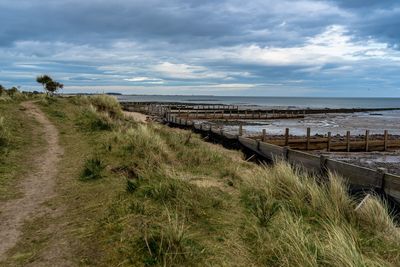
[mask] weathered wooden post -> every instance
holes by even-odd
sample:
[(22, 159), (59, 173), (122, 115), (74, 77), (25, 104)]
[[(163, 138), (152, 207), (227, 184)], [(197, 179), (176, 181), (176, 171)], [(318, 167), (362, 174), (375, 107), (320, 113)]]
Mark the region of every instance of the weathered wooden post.
[(222, 119), (224, 119), (224, 109), (222, 109)]
[(311, 130), (309, 126), (307, 129), (306, 147), (306, 150), (309, 150), (310, 148), (310, 136)]
[(239, 126), (239, 136), (242, 136), (243, 134), (243, 127), (241, 123)]
[(245, 110), (245, 117), (243, 118), (247, 119), (247, 110)]
[(388, 141), (388, 131), (386, 130), (384, 130), (384, 151), (387, 151)]
[(262, 129), (262, 141), (265, 142), (266, 140), (266, 129)]
[(325, 155), (320, 155), (320, 172), (323, 177), (326, 177), (327, 173), (328, 175), (327, 163), (328, 157)]
[(327, 151), (330, 152), (331, 148), (331, 132), (328, 132), (327, 145)]
[(369, 130), (366, 130), (365, 135), (365, 151), (368, 152), (369, 146)]
[(346, 148), (347, 152), (350, 152), (350, 131), (347, 131), (346, 136)]
[(286, 128), (285, 131), (285, 146), (288, 146), (289, 142), (289, 128)]

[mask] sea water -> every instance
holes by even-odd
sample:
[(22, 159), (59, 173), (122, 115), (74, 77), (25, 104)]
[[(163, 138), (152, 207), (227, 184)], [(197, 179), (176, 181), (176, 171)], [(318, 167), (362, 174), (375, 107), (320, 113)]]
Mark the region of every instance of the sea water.
[(121, 95), (117, 98), (122, 101), (149, 102), (170, 102), (208, 104), (220, 104), (249, 106), (272, 107), (307, 108), (400, 108), (400, 98), (353, 98), (337, 97), (333, 98), (315, 97), (264, 97), (228, 96), (209, 96), (189, 95), (185, 96), (181, 95)]

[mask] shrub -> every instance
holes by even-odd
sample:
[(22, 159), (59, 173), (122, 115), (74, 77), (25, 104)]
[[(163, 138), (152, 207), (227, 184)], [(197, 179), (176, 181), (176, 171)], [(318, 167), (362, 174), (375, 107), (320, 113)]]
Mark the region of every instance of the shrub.
[(103, 162), (100, 158), (96, 156), (96, 157), (86, 159), (83, 170), (80, 177), (81, 180), (94, 180), (99, 179), (103, 177), (103, 172), (105, 168), (105, 166)]

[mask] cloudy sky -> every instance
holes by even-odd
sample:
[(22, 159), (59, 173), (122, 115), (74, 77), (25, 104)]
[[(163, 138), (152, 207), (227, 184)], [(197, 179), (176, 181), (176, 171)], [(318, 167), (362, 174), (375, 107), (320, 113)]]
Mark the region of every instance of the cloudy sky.
[(226, 95), (319, 96), (379, 96), (400, 97), (400, 1), (396, 0), (298, 0), (167, 0), (0, 0), (0, 83), (8, 87), (17, 85), (26, 90), (39, 88), (34, 81), (36, 75), (47, 73), (65, 84), (64, 92), (96, 92), (109, 91), (142, 94), (203, 94)]

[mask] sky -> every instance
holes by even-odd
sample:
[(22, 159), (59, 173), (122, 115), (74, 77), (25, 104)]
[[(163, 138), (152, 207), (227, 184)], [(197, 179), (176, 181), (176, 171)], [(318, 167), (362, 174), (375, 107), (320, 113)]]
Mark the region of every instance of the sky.
[(36, 90), (42, 87), (35, 82), (36, 75), (47, 74), (65, 85), (63, 92), (118, 92), (128, 94), (179, 94), (263, 96), (389, 97), (400, 97), (400, 1), (396, 0), (247, 0), (85, 0), (0, 0), (0, 83), (6, 87), (21, 86), (21, 90)]

